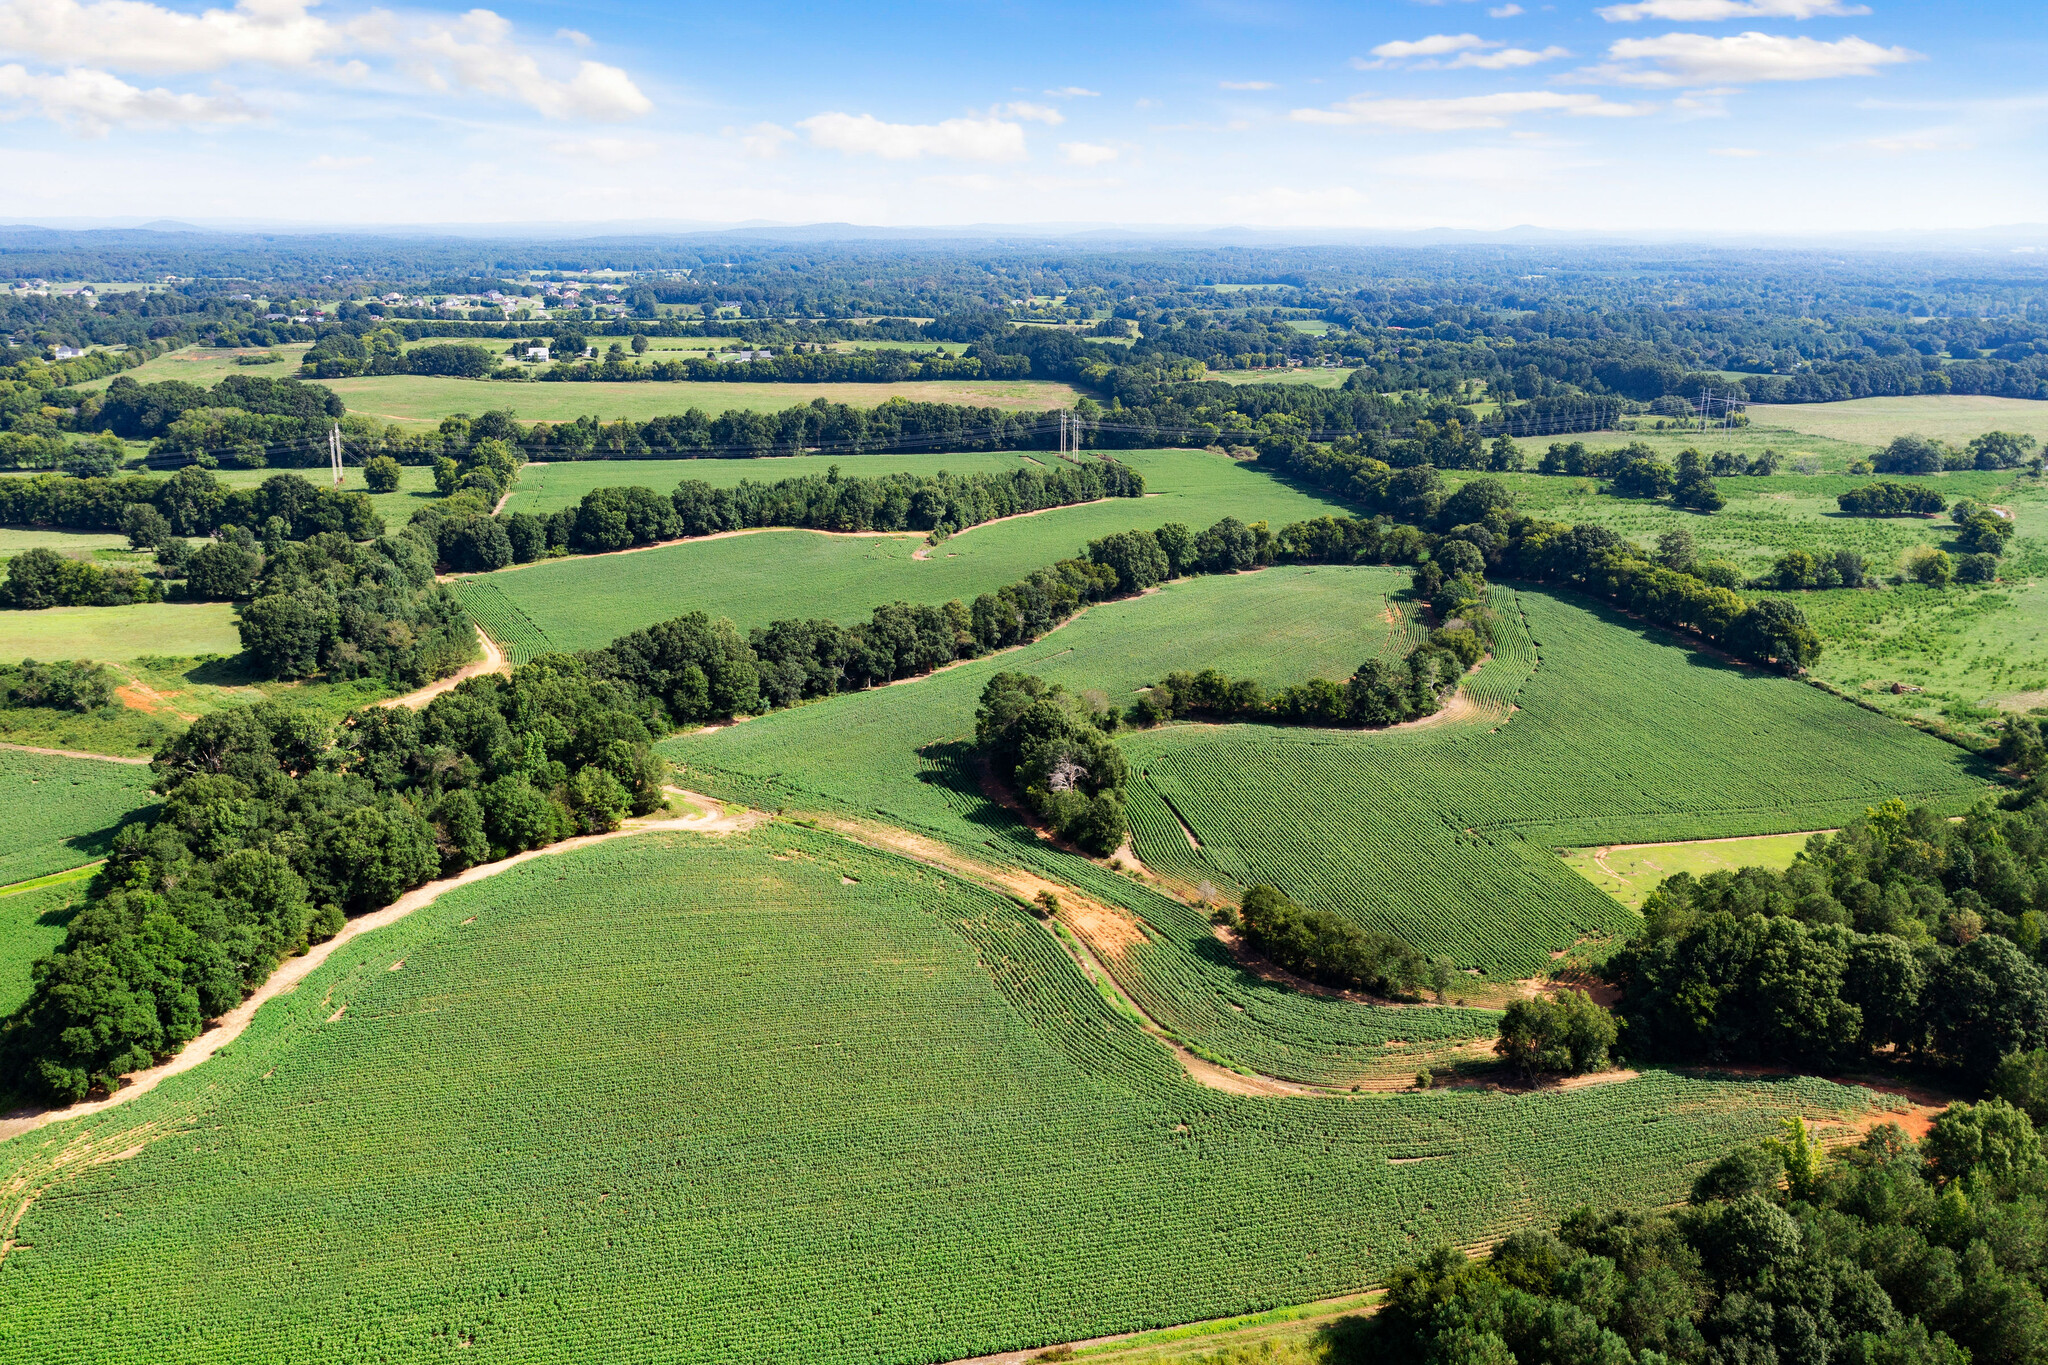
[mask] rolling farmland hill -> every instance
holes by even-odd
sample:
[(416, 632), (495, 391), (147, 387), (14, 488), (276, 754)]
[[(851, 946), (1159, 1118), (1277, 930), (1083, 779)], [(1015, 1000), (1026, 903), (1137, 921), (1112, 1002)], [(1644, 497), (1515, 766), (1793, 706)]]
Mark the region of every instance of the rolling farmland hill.
[(1617, 1085), (1518, 1096), (1467, 1091), (1282, 1100), (1206, 1089), (1101, 996), (1050, 932), (1008, 901), (888, 855), (781, 823), (719, 841), (657, 834), (525, 864), (346, 946), (222, 1054), (127, 1105), (0, 1145), (0, 1167), (35, 1191), (0, 1279), (0, 1331), (19, 1358), (51, 1362), (262, 1362), (390, 1359), (903, 1362), (942, 1360), (1302, 1301), (1357, 1289), (1422, 1244), (1475, 1242), (1592, 1199), (1668, 1201), (1703, 1164), (1792, 1111), (1819, 1118), (1862, 1111), (1868, 1094), (1812, 1080), (1720, 1083), (1655, 1073)]

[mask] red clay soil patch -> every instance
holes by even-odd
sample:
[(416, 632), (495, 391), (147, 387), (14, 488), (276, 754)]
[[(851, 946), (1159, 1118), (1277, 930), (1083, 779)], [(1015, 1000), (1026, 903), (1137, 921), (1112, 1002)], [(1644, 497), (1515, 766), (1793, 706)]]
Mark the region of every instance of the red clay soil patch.
[(127, 708), (150, 714), (169, 712), (184, 722), (190, 723), (198, 718), (196, 714), (179, 711), (173, 704), (173, 698), (138, 681), (131, 681), (115, 689), (115, 696)]

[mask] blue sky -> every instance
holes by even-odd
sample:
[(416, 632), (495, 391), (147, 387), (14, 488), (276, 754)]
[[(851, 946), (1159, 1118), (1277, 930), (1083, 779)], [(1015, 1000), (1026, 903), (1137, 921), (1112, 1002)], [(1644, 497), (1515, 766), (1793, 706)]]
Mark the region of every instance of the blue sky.
[(469, 9), (260, 0), (210, 7), (173, 0), (0, 0), (0, 221), (123, 216), (363, 223), (660, 220), (929, 224), (1064, 222), (1312, 227), (1505, 227), (1756, 232), (1961, 228), (2048, 220), (2048, 26), (2036, 4), (1908, 4), (1846, 0), (1623, 0), (1614, 4), (1393, 0), (1362, 4), (1171, 0), (1148, 4), (656, 4), (611, 0)]

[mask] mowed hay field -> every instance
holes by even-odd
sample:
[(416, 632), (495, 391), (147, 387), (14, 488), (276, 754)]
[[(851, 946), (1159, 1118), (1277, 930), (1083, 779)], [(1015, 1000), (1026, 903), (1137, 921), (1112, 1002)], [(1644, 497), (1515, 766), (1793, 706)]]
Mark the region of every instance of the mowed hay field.
[(150, 655), (189, 656), (236, 653), (241, 647), (230, 603), (144, 603), (117, 607), (57, 607), (34, 611), (0, 612), (0, 663), (15, 663), (24, 658), (124, 660)]
[(744, 459), (670, 459), (600, 460), (533, 463), (522, 466), (503, 510), (543, 514), (577, 503), (585, 493), (600, 487), (640, 485), (667, 494), (682, 480), (698, 480), (723, 489), (749, 480), (764, 483), (840, 470), (843, 476), (876, 477), (896, 473), (960, 475), (1042, 469), (1059, 458), (1052, 454), (1029, 456), (1009, 451), (772, 457)]
[(0, 1280), (0, 1331), (22, 1361), (228, 1365), (335, 1360), (811, 1362), (935, 1361), (1223, 1315), (1357, 1290), (1422, 1245), (1467, 1244), (1592, 1203), (1670, 1202), (1709, 1161), (1794, 1111), (1819, 1119), (1867, 1113), (1868, 1094), (1810, 1079), (1722, 1083), (1657, 1073), (1605, 1086), (1526, 1094), (1467, 1091), (1279, 1099), (1223, 1093), (1193, 1083), (1166, 1049), (1111, 1007), (1043, 924), (971, 884), (792, 825), (713, 839), (655, 834), (529, 862), (345, 945), (296, 990), (267, 1004), (227, 1051), (128, 1104), (0, 1144), (4, 1173), (33, 1191)]
[(0, 824), (0, 888), (86, 865), (105, 856), (113, 832), (125, 818), (153, 801), (149, 791), (154, 774), (145, 766), (0, 749), (0, 805), (8, 814)]
[(1749, 405), (1751, 423), (1878, 447), (1900, 434), (1919, 434), (1959, 443), (1991, 429), (2026, 433), (2048, 443), (2048, 403), (2032, 400), (1969, 395), (1870, 398), (1823, 404)]
[[(1794, 681), (1722, 663), (1576, 597), (1494, 589), (1505, 624), (1496, 657), (1466, 682), (1464, 715), (1387, 734), (1268, 726), (1177, 725), (1124, 738), (1135, 851), (1148, 866), (1184, 886), (1244, 887), (1260, 881), (1496, 978), (1535, 975), (1580, 937), (1623, 933), (1634, 918), (1563, 865), (1553, 847), (1797, 831), (1841, 823), (1891, 794), (1961, 807), (1982, 791), (1987, 770), (1963, 751)], [(1145, 598), (1098, 607), (1034, 645), (881, 692), (844, 696), (665, 745), (702, 789), (775, 808), (853, 807), (954, 840), (981, 842), (996, 821), (965, 748), (981, 686), (999, 668), (1039, 673), (1072, 689), (1099, 688), (1115, 703), (1174, 667), (1253, 672), (1270, 686), (1322, 672), (1341, 677), (1387, 645), (1383, 615), (1401, 576), (1373, 569), (1269, 570), (1246, 576), (1190, 581)], [(1293, 592), (1351, 598), (1349, 614), (1281, 600)]]
[(549, 649), (594, 649), (625, 633), (695, 610), (729, 618), (744, 629), (786, 618), (828, 617), (847, 623), (867, 618), (873, 606), (897, 600), (932, 602), (973, 598), (1081, 551), (1088, 541), (1115, 532), (1179, 521), (1199, 530), (1230, 514), (1248, 523), (1265, 517), (1274, 525), (1347, 510), (1342, 505), (1220, 456), (1197, 451), (1137, 451), (1118, 455), (1145, 476), (1148, 496), (1056, 509), (972, 528), (917, 558), (921, 535), (847, 536), (799, 530), (772, 530), (621, 554), (568, 558), (459, 580), (455, 590), (477, 621), (515, 660)]
[(1023, 411), (1048, 411), (1071, 406), (1081, 394), (1066, 383), (1046, 380), (958, 380), (887, 383), (769, 383), (673, 381), (507, 382), (406, 375), (312, 381), (336, 391), (352, 413), (406, 425), (429, 426), (452, 414), (507, 410), (523, 421), (569, 421), (589, 414), (608, 421), (680, 414), (694, 408), (713, 414), (729, 410), (776, 412), (819, 399), (866, 408), (896, 399)]

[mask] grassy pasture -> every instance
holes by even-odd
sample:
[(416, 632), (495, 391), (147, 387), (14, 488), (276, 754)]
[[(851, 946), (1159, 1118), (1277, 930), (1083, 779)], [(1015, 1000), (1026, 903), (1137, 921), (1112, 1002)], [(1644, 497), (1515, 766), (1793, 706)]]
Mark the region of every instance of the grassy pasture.
[(0, 888), (77, 867), (104, 857), (113, 831), (128, 814), (148, 804), (152, 773), (147, 767), (0, 749), (0, 790), (9, 817), (0, 824)]
[[(432, 467), (423, 465), (402, 465), (399, 490), (389, 493), (368, 493), (371, 503), (391, 531), (401, 528), (417, 508), (442, 496), (435, 487)], [(333, 486), (331, 469), (321, 466), (306, 468), (217, 469), (211, 472), (217, 481), (230, 487), (254, 487), (278, 473), (295, 473), (322, 487)], [(361, 466), (344, 466), (343, 491), (368, 491)]]
[(935, 548), (928, 560), (913, 559), (922, 536), (848, 537), (792, 529), (693, 542), (638, 553), (565, 559), (461, 580), (457, 593), (487, 632), (514, 651), (597, 647), (630, 630), (694, 610), (730, 618), (744, 628), (788, 617), (827, 616), (847, 622), (866, 618), (874, 605), (893, 600), (963, 600), (1021, 578), (1038, 567), (1078, 552), (1087, 541), (1114, 532), (1178, 521), (1200, 530), (1226, 515), (1283, 523), (1345, 509), (1224, 457), (1197, 451), (1118, 452), (1147, 478), (1148, 496), (1060, 509), (971, 529)]
[[(184, 347), (154, 358), (135, 368), (120, 372), (140, 383), (153, 383), (173, 379), (209, 387), (231, 373), (242, 373), (271, 378), (296, 377), (300, 359), (311, 343), (296, 343), (267, 348), (222, 348)], [(246, 367), (236, 364), (236, 357), (260, 355), (271, 351), (284, 357), (282, 363)], [(84, 391), (101, 391), (118, 376), (111, 375), (73, 386)]]
[(1959, 443), (1990, 430), (2015, 431), (2048, 441), (2048, 403), (2031, 400), (1968, 395), (1869, 398), (1822, 404), (1749, 405), (1752, 422), (1877, 448), (1900, 434), (1919, 434)]
[(525, 421), (565, 421), (592, 414), (608, 421), (626, 418), (641, 420), (697, 408), (713, 414), (727, 410), (774, 412), (820, 399), (869, 408), (899, 397), (912, 401), (974, 405), (1017, 411), (1038, 411), (1070, 406), (1080, 393), (1065, 383), (1043, 380), (956, 380), (891, 383), (791, 383), (610, 381), (511, 383), (426, 376), (375, 376), (319, 381), (341, 395), (350, 412), (411, 426), (429, 426), (452, 414), (506, 409)]
[(126, 537), (118, 533), (82, 532), (51, 528), (0, 526), (0, 562), (27, 550), (37, 548), (53, 549), (69, 558), (92, 559), (105, 563), (153, 563), (153, 556), (137, 555), (129, 549)]
[(1334, 389), (1340, 388), (1353, 371), (1348, 368), (1303, 367), (1282, 369), (1210, 369), (1201, 376), (1206, 381), (1218, 381), (1234, 385), (1285, 384)]
[(11, 1013), (28, 998), (31, 986), (30, 964), (49, 953), (62, 941), (69, 921), (83, 903), (90, 872), (31, 889), (12, 893), (0, 886), (0, 1013)]
[(23, 658), (125, 660), (145, 655), (191, 656), (239, 652), (240, 642), (229, 603), (148, 603), (116, 607), (59, 607), (36, 611), (0, 611), (0, 662), (17, 662)]
[(1568, 866), (1631, 909), (1638, 910), (1663, 879), (1685, 872), (1699, 878), (1716, 871), (1733, 871), (1754, 865), (1781, 871), (1790, 866), (1811, 836), (1807, 832), (1745, 838), (1569, 849), (1562, 854)]
[(1807, 1079), (1716, 1083), (1657, 1073), (1611, 1086), (1522, 1095), (1469, 1092), (1275, 1100), (1206, 1090), (1101, 997), (1052, 935), (1015, 905), (951, 878), (799, 828), (779, 825), (717, 841), (660, 834), (531, 862), (346, 945), (219, 1056), (98, 1119), (57, 1125), (0, 1146), (6, 1173), (38, 1178), (64, 1150), (122, 1153), (122, 1161), (70, 1161), (23, 1216), (0, 1288), (0, 1330), (23, 1360), (235, 1364), (357, 1357), (660, 1362), (941, 1360), (1241, 1313), (1356, 1291), (1418, 1245), (1473, 1242), (1591, 1201), (1662, 1203), (1680, 1197), (1697, 1168), (1790, 1112), (1839, 1117), (1867, 1110), (1867, 1094)]
[(566, 461), (522, 466), (505, 510), (544, 514), (577, 503), (585, 493), (599, 487), (639, 485), (667, 494), (683, 479), (701, 480), (719, 488), (732, 487), (747, 480), (769, 483), (807, 475), (822, 475), (836, 465), (844, 474), (871, 477), (900, 472), (924, 475), (946, 472), (957, 474), (1006, 473), (1016, 469), (1041, 469), (1056, 456), (1044, 455), (1035, 458), (1009, 452), (934, 453), (771, 457), (756, 459), (657, 459)]
[(1634, 430), (1563, 434), (1556, 436), (1521, 438), (1516, 441), (1532, 468), (1550, 444), (1580, 441), (1593, 450), (1615, 449), (1637, 442), (1647, 445), (1666, 462), (1675, 464), (1678, 453), (1690, 447), (1706, 453), (1729, 450), (1751, 460), (1769, 448), (1780, 456), (1785, 475), (1799, 472), (1792, 466), (1810, 461), (1817, 473), (1840, 473), (1854, 461), (1868, 457), (1875, 447), (1863, 443), (1804, 433), (1789, 428), (1757, 424), (1729, 430), (1654, 430), (1650, 426), (1652, 419), (1634, 418)]

